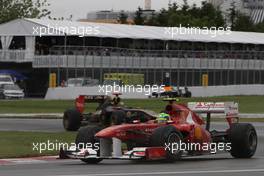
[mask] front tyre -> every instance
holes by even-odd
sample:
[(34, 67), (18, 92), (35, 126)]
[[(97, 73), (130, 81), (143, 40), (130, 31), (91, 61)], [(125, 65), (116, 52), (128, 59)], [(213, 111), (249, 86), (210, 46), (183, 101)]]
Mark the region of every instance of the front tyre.
[[(172, 146), (180, 146), (180, 141), (184, 140), (183, 139), (183, 137), (180, 131), (175, 128), (176, 127), (169, 125), (171, 126), (165, 126), (155, 129), (150, 139), (150, 146), (153, 147), (165, 147), (166, 153), (166, 161), (171, 162), (173, 162), (180, 159), (182, 155), (182, 151), (178, 148), (177, 150), (173, 150), (176, 149)], [(169, 148), (165, 146), (170, 146)]]
[(246, 123), (235, 123), (231, 125), (228, 135), (229, 139), (231, 143), (231, 155), (236, 158), (250, 158), (254, 155), (257, 148), (257, 134), (255, 129), (253, 125)]
[[(98, 140), (95, 136), (96, 132), (97, 133), (101, 130), (103, 129), (99, 127), (82, 127), (79, 131), (76, 137), (75, 143), (79, 148), (83, 148), (87, 145), (92, 145), (93, 147), (91, 148), (95, 149), (96, 146), (100, 146), (99, 138)], [(80, 160), (88, 164), (96, 164), (103, 160), (102, 159), (90, 158), (88, 159), (82, 159)], [(98, 153), (99, 155), (99, 152)]]

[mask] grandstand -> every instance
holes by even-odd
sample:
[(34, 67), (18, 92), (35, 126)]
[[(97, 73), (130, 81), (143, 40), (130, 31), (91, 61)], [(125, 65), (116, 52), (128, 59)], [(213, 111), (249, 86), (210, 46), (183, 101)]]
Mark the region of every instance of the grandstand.
[[(27, 64), (35, 72), (42, 72), (42, 77), (37, 79), (45, 79), (47, 83), (48, 73), (54, 72), (58, 75), (58, 86), (62, 80), (66, 80), (70, 77), (89, 77), (100, 80), (102, 83), (104, 73), (143, 73), (145, 76), (145, 84), (160, 84), (164, 83), (166, 74), (169, 75), (169, 81), (171, 85), (186, 86), (202, 86), (202, 75), (208, 74), (209, 80), (208, 85), (228, 85), (251, 84), (264, 84), (264, 34), (260, 33), (244, 32), (232, 32), (228, 35), (218, 35), (214, 37), (209, 34), (180, 34), (172, 36), (167, 33), (165, 27), (144, 26), (82, 22), (60, 21), (32, 19), (18, 19), (1, 25), (0, 26), (1, 43), (0, 48), (0, 60), (2, 67), (7, 64), (17, 68), (20, 65)], [(96, 30), (96, 34), (92, 33), (81, 36), (65, 30), (65, 28), (74, 28), (84, 27)], [(45, 29), (55, 25), (58, 28), (51, 33), (40, 36), (32, 29)]]

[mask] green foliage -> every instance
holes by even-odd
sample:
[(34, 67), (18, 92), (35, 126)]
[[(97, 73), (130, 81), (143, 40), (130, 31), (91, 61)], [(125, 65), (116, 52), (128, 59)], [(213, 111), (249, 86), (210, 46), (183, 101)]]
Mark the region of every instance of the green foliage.
[(45, 145), (48, 141), (51, 143), (57, 144), (60, 143), (66, 144), (66, 143), (70, 145), (74, 141), (76, 134), (76, 132), (53, 132), (55, 133), (47, 132), (20, 132), (12, 131), (2, 132), (1, 130), (0, 135), (0, 158), (7, 158), (26, 157), (30, 157), (46, 155), (58, 155), (59, 151), (54, 147), (54, 150), (46, 150), (41, 153), (35, 149), (33, 143), (36, 145), (36, 143), (45, 143)]
[[(18, 113), (16, 114), (25, 113), (63, 113), (67, 109), (74, 107), (74, 100), (30, 100), (24, 99), (26, 100), (10, 101), (0, 101), (0, 114), (11, 113)], [(264, 96), (225, 96), (221, 97), (208, 97), (200, 98), (202, 97), (192, 98), (180, 98), (180, 102), (183, 103), (201, 101), (234, 101), (239, 103), (239, 111), (242, 113), (264, 113), (264, 107), (263, 109), (264, 100)], [(165, 107), (166, 103), (160, 99), (123, 99), (124, 105), (128, 107), (138, 107), (146, 109), (149, 109), (154, 111), (159, 112)], [(98, 105), (97, 103), (87, 103), (85, 108), (86, 112), (95, 112), (95, 110)]]
[(225, 26), (224, 19), (220, 11), (212, 6), (212, 4), (206, 2), (202, 2), (202, 7), (197, 7), (195, 3), (191, 6), (188, 5), (187, 0), (183, 0), (185, 1), (181, 7), (176, 4), (177, 3), (169, 4), (168, 9), (161, 9), (156, 15), (149, 19), (151, 22), (145, 24), (149, 24), (159, 26), (180, 26), (180, 25), (184, 27), (209, 27), (213, 26), (218, 27), (222, 26), (221, 27)]
[(237, 15), (236, 7), (235, 6), (235, 2), (233, 2), (232, 1), (231, 6), (228, 10), (229, 12), (228, 17), (228, 21), (229, 21), (231, 25), (231, 29), (233, 29), (235, 24), (235, 20)]
[[(245, 31), (260, 32), (264, 32), (264, 22), (256, 25), (251, 21), (249, 17), (245, 15), (238, 12), (235, 5), (235, 2), (231, 3), (231, 5), (228, 11), (227, 19), (225, 19), (222, 13), (219, 9), (214, 7), (212, 4), (204, 0), (199, 8), (196, 4), (189, 6), (187, 0), (183, 0), (183, 5), (181, 6), (177, 5), (177, 3), (173, 3), (168, 5), (168, 9), (162, 9), (156, 13), (150, 18), (144, 22), (145, 25), (164, 26), (168, 26), (179, 27), (180, 25), (183, 27), (201, 27), (199, 28), (205, 27), (209, 28), (214, 27), (218, 28), (221, 27), (225, 27), (230, 26), (233, 31)], [(136, 24), (143, 24), (141, 17), (139, 22), (138, 18)], [(143, 16), (138, 10), (137, 15), (139, 16)]]
[(152, 12), (151, 17), (150, 16), (149, 20), (147, 20), (143, 23), (145, 23), (145, 25), (153, 26), (157, 25), (156, 24), (155, 18), (156, 16), (154, 12)]
[[(264, 32), (264, 22), (259, 24), (253, 24), (249, 17), (245, 15), (238, 12), (235, 5), (235, 2), (232, 2), (225, 22), (222, 12), (211, 4), (206, 1), (202, 2), (201, 6), (198, 7), (194, 4), (190, 6), (187, 2), (187, 0), (183, 0), (183, 5), (179, 6), (176, 2), (168, 5), (168, 9), (162, 9), (157, 13), (153, 13), (150, 18), (146, 19), (143, 14), (143, 10), (139, 7), (135, 14), (134, 21), (136, 25), (168, 26), (174, 26), (176, 27), (181, 25), (183, 27), (224, 27), (231, 26), (232, 31), (245, 31), (260, 32)], [(50, 12), (47, 8), (49, 5), (47, 0), (0, 0), (0, 24), (19, 18), (39, 18), (49, 16)], [(123, 24), (127, 24), (127, 16), (122, 10), (118, 19), (119, 23)], [(50, 19), (59, 20), (64, 20), (64, 18), (53, 18), (49, 17)], [(68, 18), (72, 20), (72, 15)]]
[(256, 23), (254, 31), (259, 32), (264, 32), (264, 22), (258, 24), (257, 25)]
[(240, 13), (237, 13), (235, 17), (235, 19), (232, 30), (237, 31), (255, 31), (254, 27), (255, 29), (255, 27), (253, 23), (248, 16), (244, 15)]
[(118, 21), (120, 24), (127, 24), (128, 15), (123, 11), (122, 10), (119, 16)]
[(134, 21), (135, 24), (138, 25), (143, 25), (145, 21), (145, 18), (143, 16), (143, 12), (141, 11), (143, 11), (139, 6), (138, 9), (135, 14)]
[(0, 24), (3, 23), (19, 18), (39, 18), (44, 17), (50, 14), (50, 11), (45, 8), (46, 7), (50, 5), (47, 2), (47, 0), (0, 0)]

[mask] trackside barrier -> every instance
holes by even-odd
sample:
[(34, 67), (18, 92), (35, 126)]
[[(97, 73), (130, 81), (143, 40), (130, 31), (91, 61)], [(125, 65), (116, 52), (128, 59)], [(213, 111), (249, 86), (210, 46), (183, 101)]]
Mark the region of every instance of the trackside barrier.
[[(239, 85), (219, 86), (197, 87), (188, 87), (191, 92), (193, 97), (206, 97), (221, 96), (242, 95), (264, 95), (264, 85), (258, 84), (254, 84), (256, 85)], [(56, 88), (49, 88), (45, 97), (45, 99), (50, 100), (55, 99), (53, 100), (60, 99), (74, 99), (80, 95), (80, 94), (85, 95), (94, 95), (103, 94), (100, 92), (98, 87), (58, 87)], [(128, 93), (124, 93), (122, 94), (122, 98), (141, 99), (145, 99), (149, 97), (143, 92), (139, 92), (141, 93), (135, 92), (130, 92)]]

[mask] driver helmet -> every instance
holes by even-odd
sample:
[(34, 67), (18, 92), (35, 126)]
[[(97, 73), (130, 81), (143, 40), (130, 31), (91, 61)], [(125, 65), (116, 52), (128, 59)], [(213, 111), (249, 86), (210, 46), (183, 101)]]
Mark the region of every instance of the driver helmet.
[(119, 104), (121, 100), (120, 97), (114, 97), (113, 99), (113, 103), (114, 105), (118, 105)]
[(158, 119), (157, 118), (158, 122), (158, 123), (162, 123), (166, 122), (170, 119), (170, 115), (164, 112), (162, 112), (161, 114), (160, 112)]

